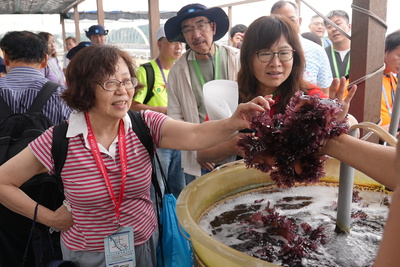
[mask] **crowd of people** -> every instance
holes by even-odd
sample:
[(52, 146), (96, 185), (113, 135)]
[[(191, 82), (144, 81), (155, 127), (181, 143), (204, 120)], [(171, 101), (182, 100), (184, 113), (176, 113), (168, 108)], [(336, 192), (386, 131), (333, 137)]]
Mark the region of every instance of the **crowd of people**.
[[(43, 85), (50, 79), (60, 85), (41, 111), (56, 124), (68, 120), (67, 136), (69, 142), (66, 161), (61, 173), (66, 204), (54, 211), (38, 204), (21, 190), (20, 186), (36, 174), (45, 172), (54, 173), (55, 169), (51, 151), (53, 136), (53, 126), (23, 150), (0, 167), (0, 203), (16, 213), (32, 219), (36, 207), (38, 222), (61, 231), (61, 247), (64, 259), (74, 262), (79, 266), (105, 266), (107, 259), (105, 254), (104, 238), (121, 230), (133, 233), (136, 266), (156, 266), (157, 221), (154, 209), (154, 192), (151, 186), (151, 160), (145, 148), (134, 131), (128, 114), (129, 110), (139, 111), (148, 127), (172, 193), (177, 197), (190, 182), (211, 171), (228, 158), (240, 159), (244, 155), (237, 143), (241, 134), (251, 134), (250, 123), (252, 116), (267, 109), (271, 115), (284, 113), (291, 98), (298, 92), (323, 98), (337, 98), (343, 105), (338, 120), (345, 117), (357, 88), (347, 89), (350, 60), (350, 40), (320, 16), (313, 16), (309, 25), (310, 32), (300, 33), (302, 19), (297, 5), (290, 1), (277, 1), (267, 15), (256, 19), (249, 25), (238, 24), (230, 28), (229, 18), (223, 9), (218, 7), (209, 8), (199, 3), (184, 6), (158, 29), (155, 37), (159, 54), (148, 63), (138, 66), (127, 52), (107, 43), (108, 30), (101, 25), (93, 25), (85, 32), (89, 42), (77, 43), (75, 38), (70, 37), (65, 40), (67, 51), (62, 68), (57, 59), (54, 36), (47, 32), (34, 33), (26, 31), (8, 32), (0, 42), (4, 60), (4, 73), (0, 79), (0, 95), (16, 114), (26, 112)], [(391, 266), (391, 255), (399, 242), (400, 230), (397, 225), (399, 199), (396, 173), (400, 167), (396, 162), (400, 154), (393, 148), (369, 143), (347, 135), (341, 135), (325, 142), (322, 151), (359, 169), (393, 190), (392, 206), (376, 264), (380, 266)], [(385, 44), (385, 68), (382, 82), (381, 125), (387, 129), (390, 122), (400, 68), (400, 29), (388, 35)], [(230, 80), (238, 83), (238, 107), (231, 117), (219, 120), (211, 120), (208, 115), (203, 90), (203, 85), (214, 80)], [(348, 14), (342, 10), (334, 10), (325, 16), (350, 36), (351, 26)], [(218, 43), (229, 31), (229, 45)], [(382, 164), (377, 168), (371, 162), (377, 159)]]

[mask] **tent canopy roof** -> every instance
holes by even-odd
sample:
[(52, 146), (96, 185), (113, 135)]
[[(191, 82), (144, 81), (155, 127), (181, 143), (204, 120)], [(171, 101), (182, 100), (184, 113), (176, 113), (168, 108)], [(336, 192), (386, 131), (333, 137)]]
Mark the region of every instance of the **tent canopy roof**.
[(2, 1), (2, 4), (0, 6), (0, 14), (4, 15), (7, 14), (63, 14), (68, 12), (74, 6), (84, 2), (84, 0), (13, 0), (9, 1)]

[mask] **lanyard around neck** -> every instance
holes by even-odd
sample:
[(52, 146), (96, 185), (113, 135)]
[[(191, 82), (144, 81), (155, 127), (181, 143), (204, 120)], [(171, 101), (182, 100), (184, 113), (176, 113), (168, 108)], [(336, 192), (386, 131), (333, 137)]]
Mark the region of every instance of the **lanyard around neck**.
[[(219, 79), (219, 53), (217, 47), (215, 47), (215, 68), (213, 74), (215, 80)], [(205, 82), (199, 66), (196, 58), (194, 61), (194, 63), (195, 69), (200, 81), (202, 86), (204, 86)], [(213, 60), (212, 57), (211, 60)], [(213, 62), (212, 63), (213, 65)]]
[(160, 61), (158, 57), (156, 60), (157, 65), (158, 65), (162, 75), (164, 82), (164, 83), (167, 89), (168, 87), (168, 85), (166, 77), (164, 72)]
[[(331, 51), (333, 63), (335, 71), (336, 78), (341, 78), (340, 75), (337, 62), (334, 49), (332, 45), (331, 47)], [(348, 75), (350, 64), (350, 57), (349, 57), (346, 68), (344, 76)]]
[(88, 129), (88, 139), (91, 150), (96, 162), (98, 168), (104, 178), (110, 196), (115, 208), (116, 216), (118, 224), (119, 226), (120, 222), (120, 207), (122, 203), (123, 199), (124, 192), (126, 180), (127, 166), (126, 146), (125, 131), (123, 120), (121, 119), (119, 123), (118, 139), (118, 143), (120, 156), (122, 177), (119, 199), (117, 201), (114, 191), (113, 191), (110, 179), (102, 158), (96, 138), (93, 131), (88, 112), (85, 112), (85, 116)]

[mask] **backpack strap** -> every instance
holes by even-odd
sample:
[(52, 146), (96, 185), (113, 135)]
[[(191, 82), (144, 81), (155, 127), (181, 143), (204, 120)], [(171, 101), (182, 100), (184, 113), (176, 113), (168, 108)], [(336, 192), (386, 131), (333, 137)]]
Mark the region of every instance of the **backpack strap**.
[(4, 99), (4, 98), (0, 96), (0, 111), (1, 117), (5, 118), (6, 117), (12, 114), (13, 113), (11, 109)]
[(67, 154), (68, 146), (69, 139), (66, 136), (67, 129), (68, 127), (68, 123), (64, 120), (59, 124), (55, 125), (53, 129), (52, 151), (52, 155), (54, 160), (56, 176), (57, 181), (60, 191), (63, 192), (64, 190), (63, 184), (61, 178), (61, 172), (65, 162)]
[[(41, 89), (37, 95), (34, 99), (30, 107), (27, 112), (30, 113), (37, 112), (41, 112), (42, 109), (44, 105), (60, 85), (54, 82), (50, 81), (48, 81), (43, 85)], [(0, 96), (0, 111), (1, 117), (5, 118), (13, 113), (11, 109), (4, 99), (4, 98)]]
[(150, 156), (152, 164), (152, 183), (157, 194), (162, 200), (162, 194), (160, 186), (158, 181), (157, 176), (155, 165), (157, 160), (158, 166), (159, 164), (161, 174), (167, 191), (170, 192), (161, 163), (157, 155), (154, 151), (154, 144), (148, 128), (145, 122), (140, 113), (135, 111), (129, 110), (128, 113), (131, 119), (132, 125), (132, 129), (136, 134), (141, 142), (146, 148)]
[(146, 72), (147, 89), (147, 93), (145, 98), (143, 102), (143, 104), (147, 104), (153, 96), (154, 95), (153, 90), (153, 89), (155, 82), (155, 75), (154, 70), (150, 62), (148, 62), (141, 65), (142, 66), (143, 66)]
[(157, 174), (155, 166), (155, 158), (159, 166), (163, 181), (168, 192), (171, 192), (168, 186), (162, 166), (158, 157), (157, 153), (154, 152), (154, 145), (149, 129), (140, 113), (135, 111), (129, 110), (128, 113), (131, 119), (132, 125), (132, 130), (136, 133), (138, 137), (149, 153), (151, 159), (152, 165), (152, 183), (156, 193), (155, 196), (156, 207), (157, 221), (158, 219), (159, 238), (158, 242), (160, 246), (161, 256), (161, 266), (165, 266), (164, 252), (162, 239), (163, 233), (163, 229), (161, 220), (162, 194), (160, 186), (157, 178)]
[(50, 81), (49, 81), (44, 84), (32, 103), (28, 110), (28, 113), (37, 112), (41, 112), (42, 109), (44, 105), (60, 85), (60, 84)]

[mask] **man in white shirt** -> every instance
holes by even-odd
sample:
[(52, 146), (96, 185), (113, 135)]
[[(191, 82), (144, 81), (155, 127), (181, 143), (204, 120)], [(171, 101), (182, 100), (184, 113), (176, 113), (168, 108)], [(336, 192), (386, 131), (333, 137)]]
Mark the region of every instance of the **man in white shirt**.
[(292, 21), (298, 32), (306, 60), (306, 66), (304, 74), (304, 79), (309, 83), (317, 86), (321, 88), (324, 93), (328, 94), (328, 89), (332, 82), (332, 75), (330, 66), (328, 58), (322, 47), (315, 43), (307, 39), (303, 38), (300, 34), (300, 28), (302, 19), (299, 15), (299, 10), (297, 4), (289, 1), (277, 1), (272, 7), (270, 13), (280, 15), (286, 17)]
[[(351, 41), (331, 25), (325, 22), (325, 24), (328, 34), (329, 39), (332, 41), (332, 45), (325, 48), (327, 54), (330, 62), (333, 77), (339, 78), (343, 76), (347, 76), (349, 74), (350, 60), (350, 53)], [(346, 33), (350, 33), (351, 29), (351, 25), (349, 22), (349, 16), (345, 11), (341, 10), (333, 10), (326, 16)]]

